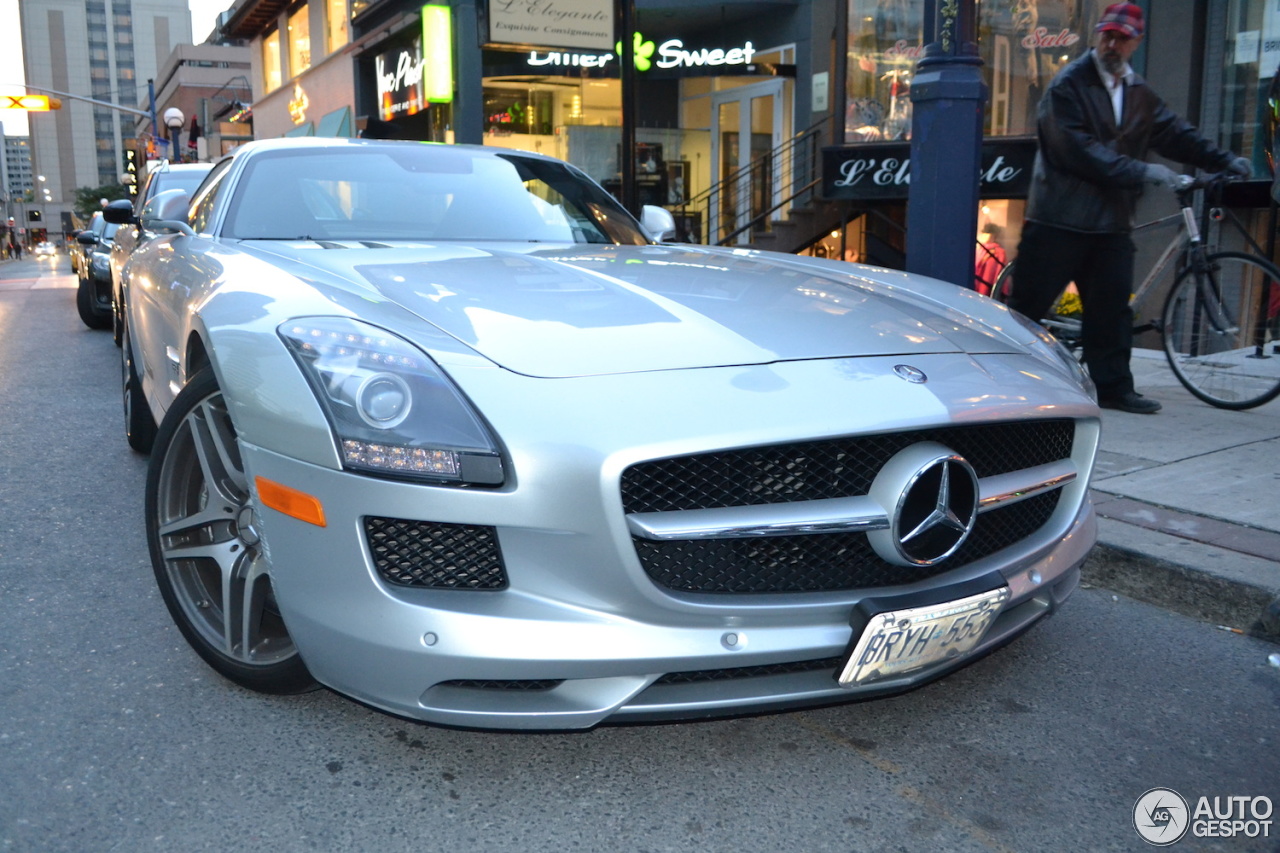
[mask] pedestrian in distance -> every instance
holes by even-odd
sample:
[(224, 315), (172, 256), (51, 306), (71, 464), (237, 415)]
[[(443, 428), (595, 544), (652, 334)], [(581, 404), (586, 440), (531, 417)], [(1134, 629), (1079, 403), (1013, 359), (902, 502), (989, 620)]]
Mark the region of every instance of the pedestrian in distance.
[(1145, 35), (1142, 9), (1129, 2), (1107, 6), (1095, 29), (1096, 46), (1064, 67), (1055, 77), (1039, 102), (1037, 120), (1038, 149), (1018, 256), (1018, 274), (1009, 306), (1031, 318), (1042, 319), (1068, 283), (1075, 281), (1083, 305), (1082, 338), (1084, 360), (1103, 407), (1144, 414), (1159, 412), (1161, 404), (1136, 392), (1130, 365), (1134, 318), (1129, 303), (1133, 280), (1135, 248), (1131, 237), (1136, 201), (1145, 186), (1177, 190), (1183, 177), (1163, 164), (1144, 162), (1149, 152), (1207, 170), (1249, 177), (1250, 162), (1204, 139), (1192, 125), (1175, 114), (1128, 63)]

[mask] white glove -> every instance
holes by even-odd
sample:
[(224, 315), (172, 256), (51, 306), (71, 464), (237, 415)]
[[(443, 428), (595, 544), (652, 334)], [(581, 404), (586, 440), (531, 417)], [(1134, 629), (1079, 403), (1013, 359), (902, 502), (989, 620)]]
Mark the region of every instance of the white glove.
[(1183, 176), (1168, 167), (1158, 163), (1145, 163), (1145, 180), (1149, 184), (1173, 191), (1181, 189), (1184, 184)]
[(1250, 161), (1246, 158), (1242, 157), (1235, 157), (1226, 168), (1226, 172), (1244, 179), (1249, 179), (1252, 175), (1252, 170)]

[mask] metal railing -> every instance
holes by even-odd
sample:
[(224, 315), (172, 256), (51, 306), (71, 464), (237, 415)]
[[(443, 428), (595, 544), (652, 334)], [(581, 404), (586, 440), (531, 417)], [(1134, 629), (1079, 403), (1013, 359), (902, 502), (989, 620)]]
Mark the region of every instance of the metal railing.
[(677, 240), (718, 245), (746, 244), (753, 233), (769, 232), (772, 222), (785, 219), (790, 209), (809, 200), (820, 181), (820, 150), (824, 132), (831, 122), (829, 116), (797, 134), (776, 148), (732, 171), (708, 189), (681, 203), (667, 206), (677, 221)]

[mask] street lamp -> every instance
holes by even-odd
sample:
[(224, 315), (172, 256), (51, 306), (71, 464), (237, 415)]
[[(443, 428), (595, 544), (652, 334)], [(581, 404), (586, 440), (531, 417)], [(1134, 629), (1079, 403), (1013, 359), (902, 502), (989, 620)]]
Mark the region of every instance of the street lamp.
[(178, 132), (183, 126), (185, 117), (182, 111), (174, 106), (165, 110), (163, 114), (163, 119), (169, 130), (170, 154), (170, 159), (175, 161), (179, 159), (177, 155), (178, 149)]

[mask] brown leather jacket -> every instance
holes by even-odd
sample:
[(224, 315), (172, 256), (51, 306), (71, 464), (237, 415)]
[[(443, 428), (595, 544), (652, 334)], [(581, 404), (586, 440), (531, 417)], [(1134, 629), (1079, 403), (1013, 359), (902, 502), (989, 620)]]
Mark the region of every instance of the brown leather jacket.
[(1130, 231), (1134, 223), (1134, 207), (1145, 181), (1144, 159), (1151, 150), (1171, 160), (1221, 172), (1235, 156), (1200, 136), (1196, 128), (1172, 112), (1144, 80), (1135, 73), (1133, 83), (1126, 84), (1122, 122), (1117, 126), (1111, 99), (1094, 63), (1091, 50), (1062, 68), (1039, 103), (1037, 128), (1039, 147), (1034, 165), (1026, 219), (1074, 231), (1094, 233), (1121, 233)]

